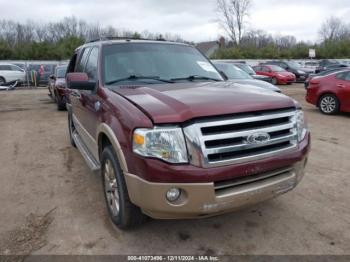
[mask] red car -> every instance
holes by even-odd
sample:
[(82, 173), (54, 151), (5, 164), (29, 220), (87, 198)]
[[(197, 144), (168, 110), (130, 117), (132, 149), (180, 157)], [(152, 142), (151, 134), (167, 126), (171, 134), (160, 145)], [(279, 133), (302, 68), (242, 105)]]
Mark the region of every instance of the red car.
[(66, 91), (67, 91), (66, 86), (65, 76), (67, 68), (67, 66), (57, 66), (55, 70), (55, 73), (49, 77), (49, 83), (48, 87), (49, 91), (49, 95), (54, 101), (57, 105), (57, 109), (60, 110), (65, 110), (66, 108), (66, 101), (67, 96)]
[(290, 84), (296, 82), (296, 76), (292, 73), (291, 73), (280, 67), (275, 65), (260, 65), (253, 67), (253, 68), (258, 75), (262, 75), (267, 76), (272, 78), (272, 84)]
[(350, 112), (350, 70), (333, 73), (322, 77), (316, 77), (311, 80), (307, 88), (306, 101), (318, 107), (322, 113), (330, 115), (331, 114), (335, 114), (340, 111), (345, 112)]

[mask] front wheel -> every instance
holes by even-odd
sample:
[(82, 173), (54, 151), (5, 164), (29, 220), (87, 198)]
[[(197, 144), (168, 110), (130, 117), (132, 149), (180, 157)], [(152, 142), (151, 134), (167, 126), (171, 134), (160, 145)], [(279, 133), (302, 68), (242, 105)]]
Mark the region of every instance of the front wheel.
[(324, 114), (330, 115), (335, 114), (339, 112), (339, 108), (340, 106), (338, 98), (334, 95), (330, 94), (326, 94), (321, 97), (319, 103), (319, 107), (320, 111)]
[(126, 185), (124, 178), (122, 169), (121, 169), (115, 153), (111, 146), (106, 146), (102, 152), (101, 165), (101, 174), (104, 193), (106, 203), (109, 215), (112, 221), (118, 228), (123, 229), (129, 229), (138, 225), (142, 224), (145, 220), (146, 216), (141, 212), (140, 208), (136, 206), (130, 201)]

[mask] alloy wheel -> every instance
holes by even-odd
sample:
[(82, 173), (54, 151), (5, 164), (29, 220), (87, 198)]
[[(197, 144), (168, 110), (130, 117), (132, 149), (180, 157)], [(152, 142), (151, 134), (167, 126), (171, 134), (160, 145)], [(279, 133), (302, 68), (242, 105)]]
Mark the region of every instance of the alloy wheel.
[(322, 111), (323, 112), (329, 114), (330, 114), (336, 111), (337, 106), (337, 102), (335, 98), (331, 96), (326, 96), (322, 98), (320, 102), (320, 107)]
[(113, 215), (113, 216), (117, 216), (119, 213), (120, 204), (119, 201), (119, 195), (118, 186), (115, 174), (111, 161), (107, 159), (104, 164), (104, 185), (105, 193), (108, 205), (110, 210)]

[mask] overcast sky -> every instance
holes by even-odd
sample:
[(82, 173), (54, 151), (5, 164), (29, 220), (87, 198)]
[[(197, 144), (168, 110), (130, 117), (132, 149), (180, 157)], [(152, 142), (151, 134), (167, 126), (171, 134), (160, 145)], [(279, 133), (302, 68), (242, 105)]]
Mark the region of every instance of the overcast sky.
[[(166, 33), (167, 32), (180, 35), (185, 39), (195, 41), (216, 40), (223, 32), (217, 22), (216, 0), (116, 0), (112, 1), (102, 0), (20, 0), (14, 1), (0, 0), (0, 19), (11, 19), (24, 22), (29, 19), (36, 21), (57, 21), (64, 17), (73, 15), (86, 21), (102, 25), (110, 25), (122, 29), (128, 29), (141, 32), (145, 30), (152, 32)], [(341, 18), (346, 22), (350, 22), (350, 0), (252, 0), (253, 3), (248, 20), (248, 27), (256, 29), (262, 29), (274, 35), (282, 34), (290, 34), (296, 36), (298, 40), (305, 40), (316, 41), (318, 37), (317, 32), (321, 22), (331, 15)]]

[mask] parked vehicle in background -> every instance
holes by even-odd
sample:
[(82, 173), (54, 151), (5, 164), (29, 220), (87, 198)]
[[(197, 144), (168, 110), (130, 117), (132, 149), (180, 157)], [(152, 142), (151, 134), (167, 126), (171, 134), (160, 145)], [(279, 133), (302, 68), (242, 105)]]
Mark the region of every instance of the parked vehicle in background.
[[(269, 61), (261, 64), (268, 65), (274, 65), (278, 66), (295, 75), (296, 79), (296, 82), (303, 82), (307, 79), (308, 75), (305, 71), (301, 70), (301, 65), (293, 61)], [(309, 73), (312, 71), (310, 69)]]
[(344, 71), (337, 72), (324, 76), (316, 77), (311, 80), (307, 89), (306, 101), (318, 107), (321, 112), (328, 115), (337, 113), (341, 111), (344, 112), (350, 112), (350, 70), (346, 70)]
[(67, 85), (72, 91), (69, 96), (68, 111), (69, 132), (72, 145), (77, 146), (91, 169), (100, 172), (107, 208), (111, 219), (119, 228), (131, 228), (143, 222), (146, 215), (160, 219), (205, 217), (235, 210), (242, 207), (266, 200), (291, 190), (301, 181), (307, 160), (310, 138), (301, 109), (297, 102), (285, 95), (237, 86), (230, 88), (234, 84), (224, 80), (214, 66), (195, 47), (180, 43), (128, 39), (96, 41), (85, 44), (76, 50), (68, 66)]
[(274, 65), (268, 65), (262, 64), (254, 67), (253, 68), (258, 75), (263, 75), (268, 76), (272, 78), (272, 84), (276, 85), (277, 84), (291, 84), (297, 81), (295, 75), (278, 66)]
[(318, 61), (317, 61), (311, 60), (313, 61), (308, 61), (304, 62), (304, 65), (303, 63), (302, 68), (306, 68), (312, 70), (315, 74), (316, 72), (318, 67), (320, 66)]
[(340, 63), (340, 62), (336, 60), (324, 59), (319, 61), (319, 66), (316, 70), (316, 74), (317, 73), (331, 69), (344, 68), (348, 66), (348, 65)]
[(270, 83), (272, 83), (272, 78), (264, 75), (260, 75), (256, 74), (256, 73), (250, 65), (242, 63), (232, 63), (236, 66), (247, 73), (255, 79), (257, 80), (261, 80)]
[(19, 83), (23, 83), (25, 80), (25, 74), (24, 70), (17, 66), (12, 64), (6, 63), (0, 63), (0, 85), (4, 85), (4, 84), (17, 81)]
[(67, 91), (65, 77), (67, 69), (67, 66), (57, 66), (55, 70), (55, 73), (49, 77), (49, 82), (48, 86), (49, 92), (49, 96), (54, 100), (57, 105), (57, 110), (62, 110), (66, 109), (67, 95), (68, 89)]
[(319, 72), (321, 72), (333, 69), (345, 69), (349, 67), (349, 66), (345, 64), (342, 64), (338, 63), (340, 64), (335, 64), (329, 65), (325, 67), (323, 67), (323, 69)]
[(47, 85), (49, 81), (49, 76), (54, 74), (57, 64), (42, 63), (36, 64), (38, 63), (32, 63), (28, 65), (28, 69), (27, 73), (31, 83), (33, 84), (34, 80), (32, 77), (31, 73), (34, 71), (36, 72), (36, 77), (35, 82), (36, 80), (37, 85)]
[(341, 71), (342, 71), (346, 68), (337, 68), (333, 69), (330, 69), (320, 72), (316, 74), (310, 74), (306, 81), (304, 83), (305, 88), (307, 88), (309, 84), (310, 81), (314, 78), (325, 76), (330, 74), (333, 73)]
[(227, 77), (229, 81), (230, 81), (244, 85), (246, 85), (249, 87), (257, 87), (262, 88), (269, 91), (281, 92), (281, 90), (275, 86), (270, 83), (265, 82), (260, 80), (256, 80), (251, 76), (247, 73), (239, 68), (233, 64), (229, 63), (224, 63), (214, 62), (214, 64), (218, 70), (222, 71)]

